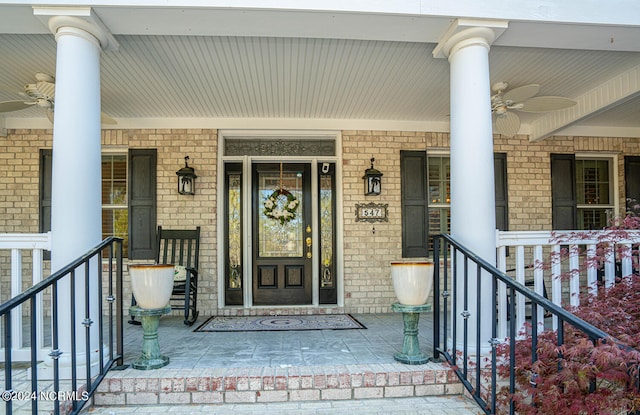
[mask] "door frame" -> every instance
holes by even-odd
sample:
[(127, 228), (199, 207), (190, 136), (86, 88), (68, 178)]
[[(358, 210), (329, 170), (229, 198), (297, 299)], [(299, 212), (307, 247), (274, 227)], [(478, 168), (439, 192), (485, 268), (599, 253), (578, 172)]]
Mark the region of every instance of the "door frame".
[[(329, 308), (344, 307), (343, 216), (342, 161), (342, 139), (340, 131), (312, 130), (218, 130), (217, 187), (217, 265), (217, 288), (218, 308), (310, 308)], [(312, 305), (278, 306), (253, 306), (252, 277), (253, 264), (252, 239), (252, 166), (253, 162), (276, 163), (282, 162), (287, 163), (309, 163), (311, 170), (312, 213), (312, 239), (319, 242), (319, 230), (317, 224), (319, 220), (318, 205), (318, 164), (324, 162), (335, 163), (336, 196), (336, 225), (335, 252), (337, 299), (337, 304), (320, 305), (319, 243), (312, 244)], [(226, 306), (225, 301), (225, 219), (223, 213), (225, 209), (225, 186), (220, 184), (224, 182), (225, 166), (227, 162), (242, 163), (242, 203), (243, 227), (242, 231), (243, 243), (243, 273), (242, 278), (243, 306)], [(269, 156), (252, 155), (228, 156), (224, 154), (225, 142), (226, 138), (241, 139), (269, 138), (281, 140), (306, 138), (333, 140), (335, 144), (335, 156), (284, 156), (276, 158)]]

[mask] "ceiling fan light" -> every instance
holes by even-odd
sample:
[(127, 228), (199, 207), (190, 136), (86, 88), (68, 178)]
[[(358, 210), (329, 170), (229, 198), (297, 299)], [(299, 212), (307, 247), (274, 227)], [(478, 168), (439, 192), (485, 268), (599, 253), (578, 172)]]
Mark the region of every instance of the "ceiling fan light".
[(504, 117), (507, 111), (507, 107), (503, 105), (495, 107), (493, 112), (499, 117)]
[(35, 102), (38, 107), (47, 109), (52, 107), (52, 103), (48, 100), (44, 99), (39, 99)]

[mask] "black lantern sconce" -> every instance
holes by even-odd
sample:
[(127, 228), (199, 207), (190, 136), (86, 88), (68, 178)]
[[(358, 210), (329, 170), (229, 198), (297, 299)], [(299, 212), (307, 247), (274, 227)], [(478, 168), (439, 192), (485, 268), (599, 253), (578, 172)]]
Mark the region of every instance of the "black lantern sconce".
[(376, 195), (380, 195), (381, 191), (381, 178), (383, 175), (380, 171), (374, 168), (374, 163), (375, 159), (371, 157), (371, 167), (365, 170), (365, 175), (363, 176), (364, 182), (365, 192), (365, 196)]
[(195, 195), (195, 180), (197, 177), (193, 168), (188, 166), (189, 156), (185, 156), (185, 166), (176, 172), (178, 179), (178, 190), (179, 194), (188, 195)]

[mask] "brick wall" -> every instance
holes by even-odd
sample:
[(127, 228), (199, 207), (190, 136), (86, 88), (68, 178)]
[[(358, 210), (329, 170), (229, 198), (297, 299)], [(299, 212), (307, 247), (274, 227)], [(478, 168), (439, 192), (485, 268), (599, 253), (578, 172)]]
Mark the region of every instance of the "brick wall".
[[(202, 314), (206, 315), (217, 309), (217, 260), (216, 233), (217, 145), (217, 130), (191, 129), (183, 130), (160, 129), (156, 130), (108, 130), (103, 132), (103, 148), (157, 148), (157, 223), (167, 229), (190, 228), (201, 226), (201, 238), (199, 266), (198, 308)], [(189, 166), (194, 168), (197, 176), (196, 183), (196, 194), (192, 196), (178, 194), (176, 171), (184, 166), (184, 158), (189, 155)], [(124, 288), (129, 289), (128, 279)]]
[(39, 149), (52, 147), (52, 130), (9, 130), (9, 134), (5, 137), (0, 137), (0, 233), (38, 233), (38, 223), (39, 161)]
[[(348, 312), (361, 313), (372, 313), (389, 312), (391, 304), (397, 301), (392, 285), (390, 274), (389, 261), (401, 259), (401, 233), (400, 156), (400, 150), (424, 150), (429, 147), (446, 148), (448, 144), (448, 135), (437, 133), (378, 131), (342, 131), (343, 150), (344, 266), (345, 308)], [(355, 205), (371, 202), (388, 204), (389, 221), (372, 223), (364, 222), (356, 222)], [(375, 158), (375, 168), (383, 172), (381, 196), (364, 196), (363, 173), (370, 165), (371, 156)]]
[[(168, 130), (103, 130), (102, 135), (103, 150), (124, 150), (138, 148), (157, 148), (158, 153), (157, 168), (157, 220), (159, 225), (169, 228), (202, 226), (200, 266), (201, 272), (198, 302), (204, 313), (217, 309), (216, 279), (216, 199), (217, 131), (197, 129), (189, 130)], [(7, 137), (0, 138), (0, 233), (37, 233), (39, 229), (39, 149), (52, 149), (52, 130), (9, 130)], [(196, 184), (196, 196), (186, 196), (177, 194), (177, 170), (184, 166), (185, 155), (190, 155), (190, 166), (195, 168), (198, 178)], [(0, 252), (0, 269), (9, 270), (9, 252)], [(0, 287), (2, 293), (9, 293), (8, 273), (3, 272)], [(130, 283), (125, 273), (125, 299), (130, 297)]]
[[(438, 133), (389, 131), (342, 131), (343, 166), (344, 270), (345, 304), (344, 311), (358, 313), (390, 312), (390, 304), (396, 301), (389, 274), (389, 261), (401, 259), (401, 228), (399, 150), (447, 150), (449, 146), (448, 134)], [(199, 300), (199, 308), (204, 315), (217, 313), (217, 249), (216, 245), (217, 131), (204, 129), (158, 130), (103, 130), (103, 149), (158, 148), (158, 223), (166, 228), (202, 226)], [(496, 136), (495, 151), (507, 153), (509, 201), (509, 224), (511, 230), (528, 230), (551, 229), (551, 198), (550, 153), (605, 152), (618, 154), (618, 171), (620, 187), (620, 205), (624, 208), (624, 155), (640, 155), (640, 141), (631, 138), (554, 137), (532, 144), (525, 135), (509, 138)], [(38, 213), (39, 149), (52, 147), (52, 130), (8, 130), (8, 136), (0, 138), (0, 233), (38, 233)], [(388, 203), (389, 222), (355, 222), (355, 204), (368, 202)], [(184, 155), (190, 155), (190, 166), (194, 167), (198, 176), (195, 196), (185, 196), (177, 194), (177, 178), (175, 173), (183, 164)], [(375, 167), (383, 173), (382, 195), (364, 197), (362, 176), (370, 164), (370, 157), (375, 157)], [(6, 270), (6, 260), (0, 254), (0, 267)], [(125, 294), (129, 295), (127, 280)]]

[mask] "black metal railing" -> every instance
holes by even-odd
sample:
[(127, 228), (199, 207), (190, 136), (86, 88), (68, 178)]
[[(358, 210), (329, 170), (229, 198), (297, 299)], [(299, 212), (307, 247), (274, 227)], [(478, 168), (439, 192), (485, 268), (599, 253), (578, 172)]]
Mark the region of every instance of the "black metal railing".
[[(84, 255), (37, 284), (0, 305), (0, 318), (4, 326), (4, 390), (1, 397), (5, 402), (5, 413), (9, 415), (14, 412), (14, 403), (27, 400), (31, 402), (31, 414), (42, 413), (45, 400), (53, 404), (52, 414), (68, 413), (77, 414), (92, 396), (108, 371), (115, 365), (123, 366), (123, 298), (122, 286), (123, 264), (123, 247), (121, 238), (109, 237)], [(14, 361), (12, 357), (12, 313), (18, 313), (22, 305), (29, 307), (30, 331), (29, 335), (31, 355), (29, 364), (30, 390), (14, 390)], [(39, 343), (36, 317), (39, 305), (37, 295), (45, 293), (50, 296), (51, 328), (51, 349), (52, 381), (39, 380), (39, 365), (37, 349)], [(60, 351), (59, 324), (62, 319), (70, 319), (70, 350)], [(76, 288), (77, 280), (85, 281), (83, 298), (78, 299)], [(81, 318), (85, 333), (77, 333), (75, 327), (76, 318)], [(62, 375), (59, 362), (61, 358), (71, 363)], [(97, 324), (91, 319), (90, 310), (99, 310)], [(92, 344), (91, 339), (96, 337), (97, 330), (98, 345)], [(62, 315), (61, 309), (70, 310), (70, 315)], [(84, 352), (78, 352), (78, 345), (84, 344)], [(86, 373), (77, 373), (84, 365)], [(68, 386), (61, 390), (61, 382)]]
[[(538, 329), (538, 314), (535, 307), (542, 307), (547, 315), (558, 319), (557, 330), (558, 346), (564, 344), (565, 332), (565, 323), (573, 327), (588, 337), (594, 345), (600, 340), (612, 339), (607, 333), (588, 323), (518, 282), (464, 247), (448, 235), (435, 235), (434, 240), (434, 262), (441, 265), (434, 268), (434, 360), (438, 361), (442, 356), (449, 363), (464, 386), (485, 414), (497, 414), (497, 384), (507, 382), (510, 396), (516, 392), (516, 381), (515, 364), (510, 364), (509, 379), (498, 379), (498, 360), (497, 347), (503, 340), (497, 339), (498, 311), (498, 283), (506, 284), (507, 296), (507, 315), (512, 316), (508, 321), (508, 332), (509, 362), (515, 362), (517, 333), (522, 327), (516, 327), (516, 294), (521, 294), (531, 305), (531, 339), (532, 363), (537, 361)], [(491, 337), (488, 345), (481, 344), (481, 326), (491, 321)], [(483, 284), (490, 284), (493, 295), (482, 297)], [(515, 414), (514, 401), (509, 402), (508, 414)], [(475, 292), (468, 289), (472, 281)], [(490, 349), (489, 353), (481, 353), (484, 346), (484, 350)], [(486, 312), (488, 302), (490, 302), (490, 311)], [(469, 352), (469, 344), (476, 349)], [(508, 412), (502, 407), (501, 413)], [(482, 316), (482, 309), (487, 315)], [(476, 339), (470, 338), (475, 333)], [(475, 322), (475, 327), (469, 326)]]

